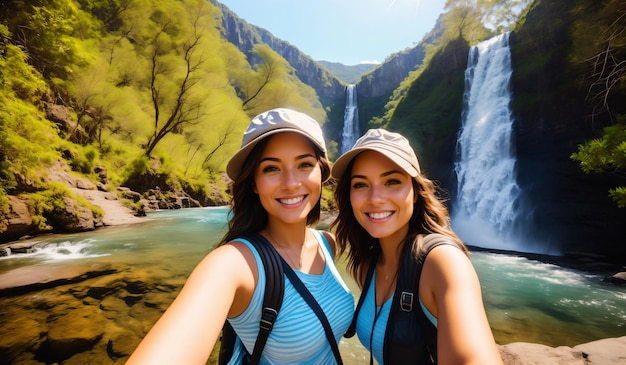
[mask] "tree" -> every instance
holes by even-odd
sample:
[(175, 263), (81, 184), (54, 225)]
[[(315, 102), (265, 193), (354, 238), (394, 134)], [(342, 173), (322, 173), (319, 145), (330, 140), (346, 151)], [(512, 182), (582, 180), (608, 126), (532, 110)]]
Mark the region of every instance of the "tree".
[[(154, 110), (154, 130), (145, 146), (145, 155), (149, 157), (157, 144), (168, 134), (174, 132), (180, 133), (184, 130), (186, 125), (196, 124), (204, 117), (203, 110), (203, 101), (193, 97), (192, 91), (199, 81), (199, 75), (204, 61), (199, 51), (200, 41), (203, 35), (200, 21), (202, 13), (197, 13), (190, 18), (191, 32), (186, 40), (181, 43), (178, 54), (169, 54), (168, 51), (178, 46), (175, 41), (170, 41), (167, 33), (171, 31), (175, 32), (176, 26), (170, 18), (165, 16), (161, 22), (160, 27), (155, 34), (151, 44), (152, 48), (150, 59), (151, 66), (150, 79), (151, 98)], [(173, 75), (175, 70), (168, 62), (177, 61), (170, 56), (179, 57), (178, 61), (183, 63), (182, 75), (177, 77)], [(165, 85), (173, 86), (168, 78), (173, 77), (178, 89), (168, 98), (164, 92)]]

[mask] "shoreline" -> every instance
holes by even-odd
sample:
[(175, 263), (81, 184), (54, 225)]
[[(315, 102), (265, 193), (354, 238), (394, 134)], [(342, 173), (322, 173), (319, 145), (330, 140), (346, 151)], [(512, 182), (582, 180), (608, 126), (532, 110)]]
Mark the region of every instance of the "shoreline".
[(577, 252), (565, 253), (559, 256), (555, 255), (541, 254), (528, 252), (512, 251), (488, 248), (484, 248), (476, 246), (466, 245), (471, 252), (485, 252), (497, 254), (502, 254), (510, 256), (524, 257), (526, 259), (554, 265), (564, 268), (596, 274), (612, 275), (619, 272), (626, 271), (626, 266), (610, 262), (599, 256), (583, 252)]

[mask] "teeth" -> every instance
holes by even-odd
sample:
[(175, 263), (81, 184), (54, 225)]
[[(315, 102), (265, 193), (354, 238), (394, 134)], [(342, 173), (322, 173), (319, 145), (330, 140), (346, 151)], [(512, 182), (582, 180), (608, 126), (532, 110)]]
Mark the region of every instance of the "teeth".
[(280, 202), (287, 205), (296, 204), (302, 201), (304, 198), (303, 196), (299, 196), (301, 197), (286, 199), (281, 199)]
[(371, 213), (367, 214), (372, 218), (377, 219), (382, 219), (388, 217), (393, 213), (389, 212), (381, 212), (379, 213)]

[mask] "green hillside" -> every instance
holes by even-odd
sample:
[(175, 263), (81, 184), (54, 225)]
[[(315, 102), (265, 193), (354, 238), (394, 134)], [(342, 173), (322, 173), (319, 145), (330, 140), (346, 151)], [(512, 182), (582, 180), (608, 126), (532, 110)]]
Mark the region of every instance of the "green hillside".
[(61, 197), (70, 194), (66, 188), (47, 182), (47, 168), (58, 162), (67, 163), (75, 173), (87, 176), (96, 182), (102, 179), (96, 172), (106, 171), (106, 182), (110, 188), (123, 185), (140, 192), (157, 185), (166, 190), (184, 190), (202, 202), (225, 200), (226, 188), (222, 177), (225, 163), (239, 146), (241, 135), (251, 116), (270, 108), (288, 106), (309, 113), (323, 123), (326, 115), (314, 90), (296, 78), (290, 65), (267, 46), (257, 45), (254, 51), (261, 62), (252, 66), (240, 51), (219, 36), (220, 12), (208, 1), (152, 1), (40, 0), (3, 2), (0, 9), (0, 210), (8, 210), (7, 195), (17, 195), (31, 201), (44, 226), (46, 213), (63, 204)]

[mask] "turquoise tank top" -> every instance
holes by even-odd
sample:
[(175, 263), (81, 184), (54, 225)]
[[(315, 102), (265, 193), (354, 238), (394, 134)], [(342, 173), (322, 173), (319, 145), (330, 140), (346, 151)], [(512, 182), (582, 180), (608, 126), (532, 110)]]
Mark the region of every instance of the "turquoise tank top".
[[(284, 276), (285, 283), (283, 303), (272, 331), (269, 336), (259, 364), (334, 364), (335, 359), (320, 321), (288, 279)], [(354, 310), (354, 298), (335, 267), (329, 244), (320, 232), (312, 229), (318, 241), (326, 263), (323, 273), (319, 275), (313, 275), (294, 270), (324, 311), (338, 343), (350, 324)], [(258, 253), (247, 240), (237, 239), (249, 247), (254, 255), (258, 268), (258, 281), (249, 306), (241, 315), (228, 319), (240, 339), (235, 345), (234, 354), (229, 364), (241, 364), (243, 345), (251, 354), (259, 331), (259, 324), (266, 280), (263, 264)]]

